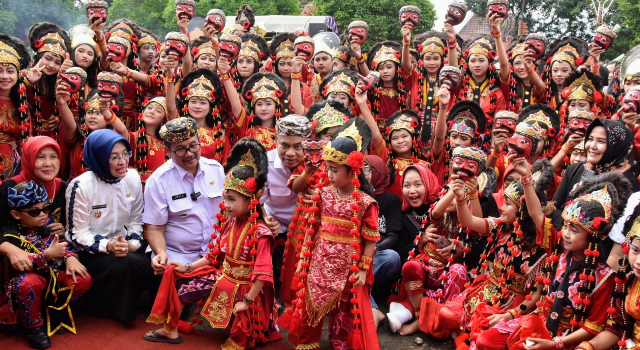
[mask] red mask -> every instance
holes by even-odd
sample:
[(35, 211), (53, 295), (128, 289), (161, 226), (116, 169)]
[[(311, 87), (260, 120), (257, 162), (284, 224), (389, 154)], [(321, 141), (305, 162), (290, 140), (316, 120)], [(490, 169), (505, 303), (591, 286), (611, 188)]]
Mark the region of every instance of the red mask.
[(188, 49), (188, 45), (184, 42), (180, 40), (173, 39), (169, 39), (165, 41), (165, 45), (167, 53), (167, 54), (171, 54), (176, 56), (176, 60), (180, 60), (184, 58)]
[(225, 26), (225, 20), (222, 16), (217, 14), (213, 14), (206, 17), (206, 22), (211, 25), (215, 29), (215, 33), (221, 33)]
[(536, 39), (527, 39), (525, 45), (525, 50), (532, 54), (532, 57), (536, 60), (540, 58), (541, 58), (545, 51), (546, 47), (545, 48), (545, 43), (540, 40)]
[(295, 45), (296, 49), (296, 56), (301, 56), (303, 57), (305, 61), (309, 61), (312, 58), (314, 49), (312, 44), (307, 42), (302, 42), (304, 43), (299, 43)]
[(104, 98), (108, 98), (112, 101), (116, 99), (120, 92), (121, 88), (121, 84), (115, 82), (113, 78), (121, 79), (117, 74), (105, 72), (101, 72), (98, 77), (98, 92), (99, 96)]
[(514, 151), (520, 156), (527, 158), (531, 157), (533, 148), (533, 143), (531, 139), (525, 136), (518, 133), (514, 133), (507, 141), (509, 151)]
[(420, 13), (411, 11), (401, 11), (400, 16), (400, 20), (401, 26), (409, 25), (413, 31), (418, 25), (420, 20)]
[(362, 74), (358, 74), (359, 79), (358, 86), (363, 91), (368, 91), (372, 86), (376, 84), (379, 79), (379, 73), (375, 71), (370, 71), (370, 72), (366, 77), (361, 75)]
[(488, 10), (490, 14), (490, 15), (497, 14), (498, 14), (500, 18), (506, 18), (508, 13), (508, 5), (506, 4), (499, 3), (497, 4), (492, 4), (488, 6)]
[(640, 112), (640, 90), (632, 89), (625, 95), (623, 101), (622, 105), (624, 113), (636, 113)]
[(479, 172), (479, 165), (477, 161), (462, 157), (453, 157), (451, 164), (452, 170), (451, 174), (455, 174), (460, 175), (463, 181), (468, 181), (471, 177), (476, 176)]
[(225, 40), (221, 39), (220, 42), (219, 55), (223, 56), (229, 60), (230, 61), (232, 61), (236, 59), (239, 53), (239, 46), (236, 42), (229, 40)]
[(317, 168), (319, 168), (323, 162), (323, 158), (322, 158), (324, 146), (328, 143), (326, 140), (319, 140), (309, 139), (302, 142), (302, 146), (304, 154), (304, 159), (306, 163), (308, 163)]
[(591, 122), (591, 120), (580, 118), (571, 118), (568, 120), (569, 132), (571, 134), (576, 134), (582, 137), (584, 137), (586, 133), (586, 131)]
[(438, 80), (440, 86), (448, 85), (450, 89), (455, 89), (459, 87), (461, 82), (461, 71), (455, 67), (448, 66), (441, 69)]
[[(68, 86), (66, 89), (67, 92), (73, 94), (79, 91), (81, 87), (85, 84), (86, 80), (86, 72), (84, 77), (83, 75), (82, 77), (81, 72), (66, 71), (68, 72), (64, 74), (60, 73), (59, 75), (61, 80), (65, 82)], [(82, 70), (81, 68), (72, 67), (77, 70)]]
[(508, 137), (512, 137), (514, 134), (517, 123), (518, 122), (513, 119), (509, 118), (496, 118), (494, 121), (494, 130), (498, 130), (503, 131), (507, 134)]
[(608, 36), (604, 34), (600, 33), (596, 33), (593, 39), (593, 43), (598, 46), (605, 50), (606, 50), (610, 47), (612, 43), (612, 39)]
[(446, 22), (454, 26), (459, 24), (463, 22), (465, 18), (466, 14), (466, 9), (461, 8), (456, 6), (450, 5), (448, 8), (447, 13), (445, 16)]
[(194, 14), (194, 7), (186, 4), (177, 4), (175, 8), (175, 12), (178, 18), (181, 19), (188, 18), (186, 19), (190, 20), (193, 18)]
[(361, 27), (354, 27), (348, 30), (348, 32), (351, 39), (352, 40), (356, 39), (354, 40), (357, 44), (361, 45), (366, 41), (367, 37), (367, 31), (365, 28)]
[(110, 61), (115, 62), (120, 62), (125, 58), (127, 50), (127, 47), (115, 42), (109, 42), (107, 46), (108, 47), (107, 56)]
[(87, 10), (87, 15), (91, 22), (92, 23), (98, 20), (102, 20), (103, 23), (106, 23), (108, 15), (108, 9), (103, 7), (88, 7)]

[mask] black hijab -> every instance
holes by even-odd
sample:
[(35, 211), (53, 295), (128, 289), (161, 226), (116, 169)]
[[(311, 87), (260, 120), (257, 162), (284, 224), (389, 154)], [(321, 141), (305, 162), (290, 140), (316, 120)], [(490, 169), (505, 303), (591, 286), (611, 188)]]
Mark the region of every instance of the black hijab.
[(600, 126), (604, 127), (606, 135), (607, 143), (605, 152), (598, 164), (595, 165), (595, 172), (601, 174), (612, 170), (623, 165), (628, 161), (629, 165), (633, 163), (633, 154), (631, 152), (634, 140), (632, 132), (621, 122), (616, 120), (602, 119), (598, 118), (591, 122), (586, 132), (584, 140), (586, 151), (586, 142), (594, 128)]

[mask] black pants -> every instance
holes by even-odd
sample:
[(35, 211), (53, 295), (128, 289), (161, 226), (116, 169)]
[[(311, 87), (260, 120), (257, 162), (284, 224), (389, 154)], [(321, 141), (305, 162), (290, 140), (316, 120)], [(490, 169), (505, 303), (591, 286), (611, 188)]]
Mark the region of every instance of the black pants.
[(136, 301), (145, 290), (149, 290), (151, 296), (155, 296), (159, 285), (158, 280), (154, 274), (149, 257), (141, 252), (130, 253), (125, 257), (118, 258), (112, 253), (106, 254), (102, 253), (94, 254), (86, 252), (80, 252), (79, 257), (80, 262), (86, 267), (93, 280), (93, 284), (86, 297), (91, 306), (99, 310), (108, 312), (120, 320), (125, 322), (132, 321), (136, 318)]

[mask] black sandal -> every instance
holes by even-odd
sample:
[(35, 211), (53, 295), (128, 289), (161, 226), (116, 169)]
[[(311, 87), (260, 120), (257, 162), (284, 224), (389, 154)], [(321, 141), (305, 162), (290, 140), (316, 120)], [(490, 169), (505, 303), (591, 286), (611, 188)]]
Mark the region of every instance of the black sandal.
[(145, 334), (144, 336), (144, 340), (152, 342), (164, 343), (173, 344), (178, 344), (182, 343), (183, 339), (179, 334), (178, 338), (172, 339), (167, 336), (160, 334), (155, 330), (151, 331), (154, 336), (149, 336)]

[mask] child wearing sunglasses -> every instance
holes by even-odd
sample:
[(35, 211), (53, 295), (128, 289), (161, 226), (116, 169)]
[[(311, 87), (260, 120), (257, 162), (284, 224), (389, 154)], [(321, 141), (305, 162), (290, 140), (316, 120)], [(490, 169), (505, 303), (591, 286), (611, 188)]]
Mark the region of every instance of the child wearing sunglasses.
[(7, 263), (0, 271), (0, 280), (8, 282), (0, 286), (0, 315), (5, 323), (17, 325), (21, 324), (25, 329), (29, 345), (33, 348), (45, 348), (51, 346), (50, 336), (63, 328), (75, 333), (75, 325), (69, 304), (89, 289), (92, 279), (85, 268), (79, 261), (75, 250), (61, 237), (51, 234), (46, 227), (51, 221), (48, 215), (52, 209), (46, 190), (42, 185), (30, 181), (23, 182), (8, 189), (8, 203), (12, 222), (0, 229), (0, 242), (6, 241), (28, 252), (32, 266), (23, 265), (25, 271), (21, 272), (14, 269)]

